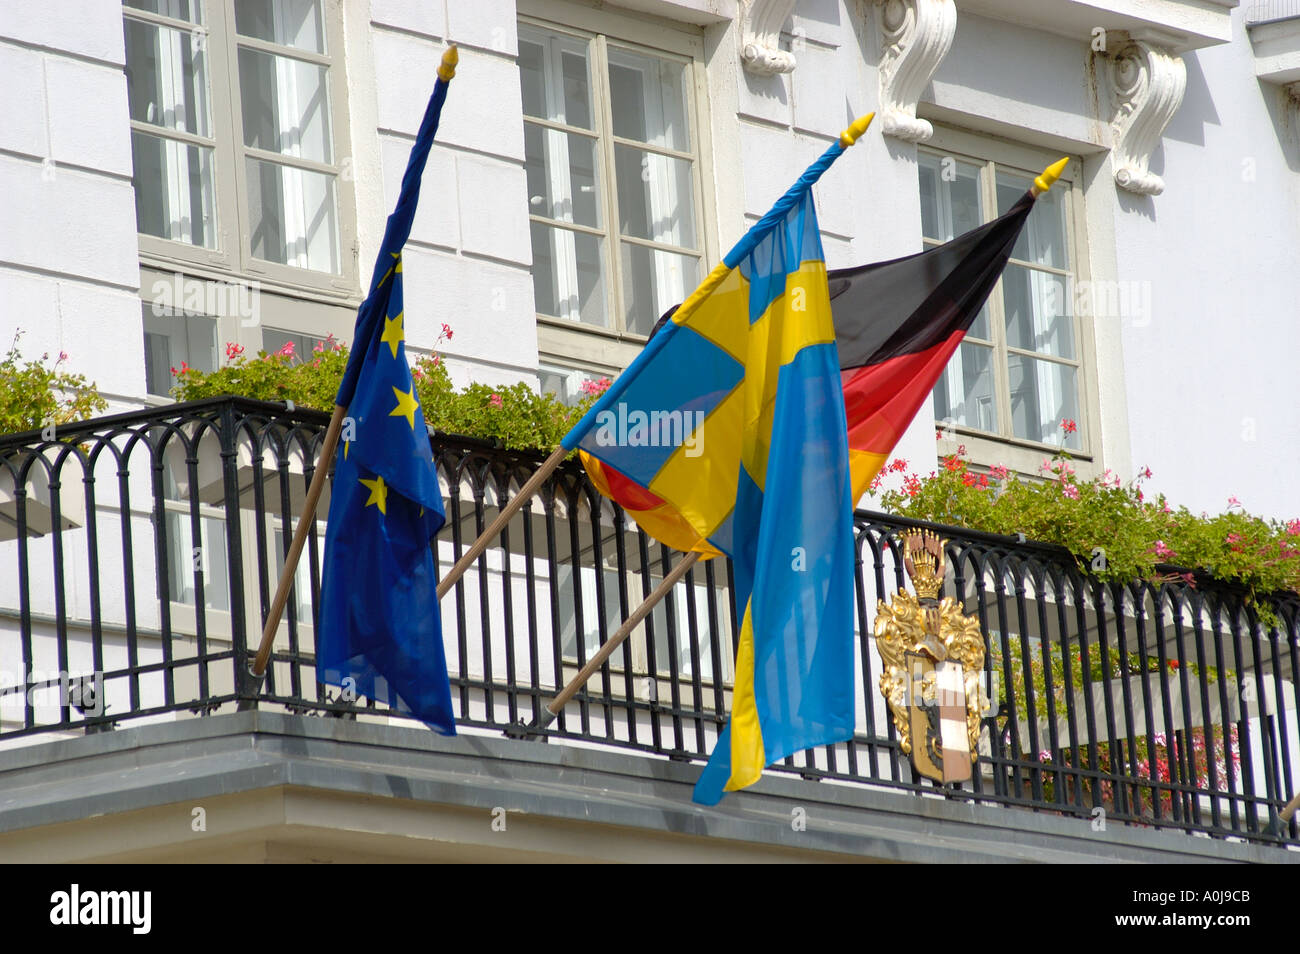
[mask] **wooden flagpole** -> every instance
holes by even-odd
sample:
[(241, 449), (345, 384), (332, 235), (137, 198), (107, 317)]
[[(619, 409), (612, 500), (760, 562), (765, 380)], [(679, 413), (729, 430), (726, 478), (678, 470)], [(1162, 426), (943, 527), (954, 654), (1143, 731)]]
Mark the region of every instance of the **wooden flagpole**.
[(682, 578), (699, 559), (700, 553), (690, 551), (597, 651), (582, 669), (543, 710), (536, 720), (523, 734), (532, 734), (546, 728), (558, 715), (572, 698), (601, 667), (637, 626)]
[(568, 452), (562, 445), (550, 455), (485, 530), (453, 566), (446, 577), (438, 583), (437, 596), (439, 600), (448, 592), (486, 549), (490, 542), (501, 533), (509, 521), (540, 488), (542, 484), (563, 461)]
[[(294, 579), (298, 563), (314, 518), (330, 464), (334, 457), (346, 408), (336, 404), (322, 446), (320, 459), (308, 490), (302, 514), (297, 525), (265, 624), (258, 652), (249, 669), (259, 680), (265, 673), (274, 640)], [(455, 565), (446, 578), (439, 582), (437, 595), (440, 600), (482, 553), (524, 503), (534, 495), (544, 481), (564, 459), (566, 452), (561, 446), (552, 454)]]
[(1289, 801), (1280, 813), (1280, 817), (1283, 822), (1289, 822), (1295, 815), (1300, 806), (1300, 794), (1298, 794)]
[(324, 437), (320, 457), (307, 492), (302, 514), (297, 525), (265, 624), (258, 652), (250, 668), (253, 675), (259, 679), (264, 675), (270, 656), (275, 634), (281, 619), (296, 572), (297, 566), (309, 532), (314, 523), (315, 514), (331, 462), (334, 458), (346, 408), (336, 404)]

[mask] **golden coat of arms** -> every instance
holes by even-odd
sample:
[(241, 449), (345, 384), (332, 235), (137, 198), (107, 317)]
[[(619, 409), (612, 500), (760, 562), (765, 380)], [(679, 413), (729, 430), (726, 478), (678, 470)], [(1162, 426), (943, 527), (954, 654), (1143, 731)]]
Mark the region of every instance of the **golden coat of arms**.
[(969, 781), (978, 750), (981, 717), (989, 705), (980, 678), (984, 662), (984, 643), (977, 619), (966, 615), (952, 597), (939, 598), (944, 578), (944, 542), (930, 531), (919, 531), (904, 536), (904, 564), (917, 596), (902, 589), (889, 604), (879, 600), (873, 634), (884, 665), (879, 685), (891, 711), (903, 753), (908, 754), (917, 773), (943, 783)]

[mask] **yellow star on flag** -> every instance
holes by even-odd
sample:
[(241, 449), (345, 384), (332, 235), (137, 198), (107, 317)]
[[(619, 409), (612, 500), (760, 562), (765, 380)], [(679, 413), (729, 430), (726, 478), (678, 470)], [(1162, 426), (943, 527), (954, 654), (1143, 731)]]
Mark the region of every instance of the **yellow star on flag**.
[(404, 312), (400, 312), (397, 316), (391, 318), (385, 317), (385, 324), (383, 333), (380, 340), (389, 344), (393, 357), (396, 358), (399, 343), (404, 341)]
[(381, 513), (386, 515), (386, 500), (387, 488), (381, 475), (372, 480), (360, 478), (360, 482), (370, 490), (370, 495), (364, 506), (377, 505)]
[(414, 385), (409, 392), (404, 392), (393, 386), (394, 394), (398, 402), (396, 407), (391, 411), (389, 416), (405, 416), (414, 431), (414, 416), (419, 406), (418, 401), (414, 395)]

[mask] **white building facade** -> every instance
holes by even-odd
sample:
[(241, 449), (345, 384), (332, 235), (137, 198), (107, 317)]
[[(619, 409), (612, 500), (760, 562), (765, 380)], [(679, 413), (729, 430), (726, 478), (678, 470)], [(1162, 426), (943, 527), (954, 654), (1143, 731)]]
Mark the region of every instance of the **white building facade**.
[(1284, 475), (1300, 464), (1300, 428), (1280, 394), (1298, 341), (1293, 273), (1300, 257), (1300, 151), (1295, 94), (1296, 23), (1285, 3), (949, 0), (755, 2), (631, 0), (625, 3), (487, 2), (136, 0), (5, 7), (0, 32), (11, 106), (0, 149), (6, 229), (0, 271), (8, 314), (28, 353), (65, 351), (120, 409), (166, 398), (172, 366), (216, 367), (228, 341), (251, 350), (309, 346), (330, 334), (345, 340), (443, 47), (454, 41), (463, 55), (425, 178), (419, 217), (407, 253), (409, 343), (432, 348), (444, 321), (456, 334), (443, 348), (459, 381), (531, 381), (572, 394), (583, 375), (611, 375), (627, 364), (657, 316), (682, 296), (854, 116), (876, 110), (875, 127), (817, 186), (827, 263), (842, 267), (911, 253), (993, 216), (1033, 173), (1061, 154), (1075, 159), (949, 373), (897, 452), (914, 463), (931, 460), (933, 424), (983, 463), (1033, 469), (1058, 442), (1060, 417), (1080, 422), (1070, 447), (1088, 470), (1152, 468), (1156, 488), (1195, 510), (1221, 508), (1230, 494), (1264, 516), (1295, 515)]

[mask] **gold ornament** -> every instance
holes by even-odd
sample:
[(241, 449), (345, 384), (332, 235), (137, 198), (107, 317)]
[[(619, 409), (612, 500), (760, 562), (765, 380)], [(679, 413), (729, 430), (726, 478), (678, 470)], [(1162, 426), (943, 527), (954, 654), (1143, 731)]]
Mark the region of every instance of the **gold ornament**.
[(971, 766), (977, 758), (981, 719), (989, 704), (980, 679), (984, 661), (984, 641), (976, 618), (965, 615), (957, 601), (949, 597), (939, 599), (944, 577), (944, 541), (931, 531), (917, 531), (904, 537), (904, 565), (918, 596), (901, 589), (889, 605), (879, 600), (874, 635), (884, 665), (879, 685), (893, 716), (903, 752), (910, 756), (914, 767), (921, 774), (941, 782), (959, 782), (971, 778)]

